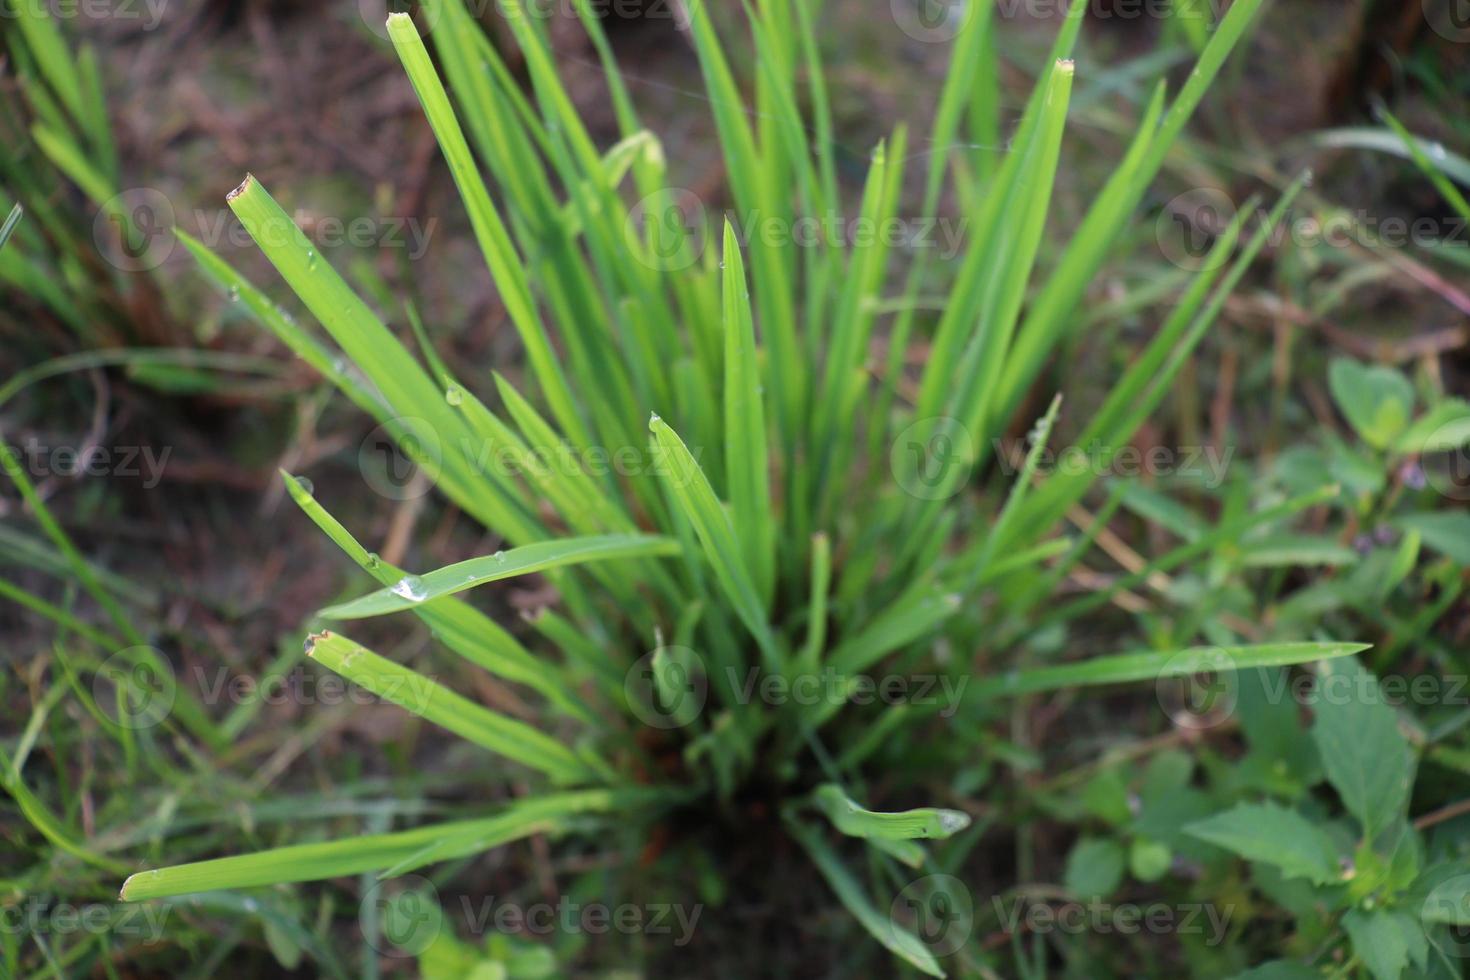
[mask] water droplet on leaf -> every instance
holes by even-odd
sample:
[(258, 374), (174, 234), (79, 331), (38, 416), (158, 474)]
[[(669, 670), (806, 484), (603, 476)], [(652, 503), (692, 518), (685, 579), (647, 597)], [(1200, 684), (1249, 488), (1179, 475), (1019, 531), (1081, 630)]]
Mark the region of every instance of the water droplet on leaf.
[(391, 591), (395, 594), (412, 602), (422, 602), (427, 596), (427, 589), (420, 577), (415, 575), (407, 575), (392, 586)]

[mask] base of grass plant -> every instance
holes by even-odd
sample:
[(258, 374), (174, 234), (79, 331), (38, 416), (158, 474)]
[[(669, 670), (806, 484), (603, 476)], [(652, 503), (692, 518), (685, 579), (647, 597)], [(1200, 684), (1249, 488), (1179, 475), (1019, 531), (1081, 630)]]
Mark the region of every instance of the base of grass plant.
[[(1024, 393), (1077, 318), (1071, 316), (1212, 78), (1261, 4), (1238, 0), (1203, 47), (1198, 66), (1171, 105), (1159, 85), (1129, 150), (1047, 278), (1033, 284), (1076, 69), (1069, 58), (1086, 4), (1075, 3), (1000, 165), (963, 147), (995, 145), (995, 95), (976, 82), (995, 75), (988, 6), (961, 27), (931, 136), (924, 198), (934, 214), (952, 162), (972, 237), (951, 271), (915, 259), (891, 331), (887, 366), (871, 351), (893, 259), (885, 237), (799, 249), (756, 234), (744, 247), (732, 222), (717, 236), (672, 220), (677, 204), (657, 138), (642, 128), (591, 6), (575, 5), (605, 71), (623, 141), (601, 154), (575, 112), (538, 23), (512, 1), (505, 9), (535, 92), (529, 99), (458, 1), (439, 0), (433, 40), (458, 111), (409, 17), (391, 16), (388, 31), (436, 135), (527, 361), (526, 393), (497, 375), (494, 389), (471, 390), (425, 346), (422, 364), (316, 250), (257, 180), (247, 179), (227, 203), (331, 340), (313, 335), (222, 262), (185, 240), (212, 278), (391, 433), (459, 508), (507, 542), (508, 550), (414, 576), (365, 549), (298, 480), (286, 479), (293, 500), (380, 588), (318, 614), (332, 621), (407, 612), (425, 622), (445, 652), (520, 687), (545, 710), (536, 724), (502, 716), (334, 631), (314, 635), (310, 654), (326, 668), (485, 749), (488, 768), (467, 783), (510, 772), (533, 789), (470, 820), (236, 856), (133, 875), (122, 888), (128, 901), (365, 873), (388, 877), (534, 835), (553, 837), (638, 825), (677, 856), (713, 826), (771, 853), (796, 854), (878, 944), (926, 975), (945, 971), (894, 900), (895, 882), (961, 870), (968, 813), (914, 802), (964, 799), (948, 788), (968, 749), (960, 734), (982, 729), (999, 699), (1046, 691), (1325, 660), (1365, 649), (1333, 641), (1141, 651), (1012, 669), (1007, 650), (967, 656), (999, 632), (1023, 630), (1082, 551), (1056, 535), (1058, 520), (1091, 489), (1092, 473), (1040, 474), (1037, 464), (1061, 409), (1054, 401), (1012, 486), (976, 479)], [(749, 116), (705, 2), (691, 0), (689, 20), (739, 212), (787, 223), (841, 209), (825, 81), (808, 2), (760, 2), (749, 14), (758, 53), (754, 116)], [(1124, 447), (1164, 395), (1300, 187), (1300, 181), (1246, 241), (1239, 218), (1077, 440)], [(561, 603), (532, 620), (532, 642), (499, 627), (456, 593), (532, 571), (546, 575)], [(875, 228), (896, 217), (907, 156), (903, 129), (876, 150), (861, 198), (860, 217)], [(864, 707), (865, 684), (879, 671), (952, 683), (953, 703)], [(1323, 499), (1324, 490), (1236, 520), (1230, 533), (1282, 520)], [(949, 295), (937, 324), (919, 322), (917, 298), (944, 271)], [(617, 475), (581, 462), (616, 449), (637, 452), (647, 465)], [(915, 388), (904, 374), (910, 335), (929, 334), (926, 366)], [(799, 681), (836, 677), (831, 694), (811, 704), (790, 696)], [(640, 227), (621, 187), (627, 181), (655, 217)], [(913, 406), (895, 404), (899, 390), (917, 391)]]

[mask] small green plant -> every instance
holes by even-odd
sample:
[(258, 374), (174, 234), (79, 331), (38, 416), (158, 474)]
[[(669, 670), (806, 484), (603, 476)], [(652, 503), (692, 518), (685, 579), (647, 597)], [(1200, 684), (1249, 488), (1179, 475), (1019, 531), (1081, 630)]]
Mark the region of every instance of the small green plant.
[[(305, 644), (315, 662), (513, 764), (536, 788), (484, 816), (144, 871), (125, 881), (126, 901), (364, 874), (386, 880), (522, 839), (671, 824), (680, 816), (748, 828), (766, 810), (864, 930), (912, 969), (943, 976), (938, 956), (913, 929), (937, 885), (904, 879), (956, 871), (974, 841), (964, 801), (976, 730), (1007, 697), (1330, 659), (1365, 649), (1336, 641), (1161, 647), (1056, 658), (1022, 639), (1094, 538), (1066, 539), (1057, 524), (1095, 482), (1092, 470), (1041, 473), (1037, 463), (1061, 411), (1058, 398), (1036, 426), (1018, 476), (998, 480), (993, 452), (1046, 361), (1080, 321), (1076, 309), (1203, 94), (1261, 5), (1241, 0), (1225, 14), (1172, 102), (1160, 83), (1122, 160), (1049, 271), (1037, 270), (1075, 71), (1070, 59), (1086, 4), (1074, 4), (999, 165), (963, 147), (996, 126), (994, 96), (976, 83), (995, 76), (988, 4), (969, 6), (939, 98), (922, 177), (922, 214), (934, 215), (947, 188), (964, 204), (967, 249), (945, 268), (919, 249), (896, 301), (885, 298), (895, 267), (893, 227), (911, 154), (902, 127), (874, 151), (857, 212), (865, 234), (800, 243), (793, 229), (843, 213), (814, 3), (764, 0), (748, 11), (756, 50), (754, 114), (749, 113), (706, 2), (690, 2), (687, 20), (715, 117), (738, 221), (707, 222), (700, 200), (670, 185), (662, 145), (639, 119), (590, 2), (575, 8), (601, 60), (622, 139), (602, 152), (572, 106), (541, 24), (517, 1), (503, 5), (533, 87), (529, 97), (458, 1), (426, 2), (439, 69), (408, 16), (390, 16), (387, 30), (436, 135), (525, 356), (528, 394), (499, 374), (491, 387), (456, 378), (425, 343), (421, 364), (321, 256), (254, 177), (230, 194), (230, 207), (328, 336), (330, 346), (195, 241), (180, 236), (209, 276), (387, 430), (447, 497), (509, 545), (505, 550), (415, 575), (366, 549), (296, 477), (285, 477), (293, 501), (381, 588), (320, 612), (332, 624), (407, 612), (424, 621), (447, 651), (527, 691), (545, 710), (536, 724), (489, 709), (335, 630), (315, 632)], [(1165, 394), (1302, 184), (1297, 181), (1257, 232), (1232, 223), (1151, 340), (1086, 423), (1078, 444), (1124, 447)], [(530, 572), (545, 574), (562, 608), (534, 616), (537, 652), (458, 594)], [(929, 679), (952, 698), (887, 705), (872, 696), (874, 671)], [(1260, 512), (1238, 513), (1216, 535), (1237, 536), (1334, 498), (1320, 486)], [(1051, 618), (1063, 622), (1129, 587), (1127, 578)], [(432, 954), (473, 969), (479, 951), (447, 946)], [(945, 289), (937, 321), (919, 316), (927, 289)], [(867, 874), (857, 872), (843, 841), (861, 841)], [(1143, 841), (1134, 863), (1145, 871), (1159, 862)], [(912, 807), (933, 794), (956, 806)]]

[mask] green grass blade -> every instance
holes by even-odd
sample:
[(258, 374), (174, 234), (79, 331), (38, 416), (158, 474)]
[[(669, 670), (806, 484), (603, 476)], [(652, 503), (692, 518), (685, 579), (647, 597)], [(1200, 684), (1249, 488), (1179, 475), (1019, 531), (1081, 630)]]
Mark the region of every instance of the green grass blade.
[(3, 224), (0, 228), (0, 248), (3, 248), (18, 225), (23, 214), (23, 207), (19, 204), (15, 204), (11, 209)]
[(568, 816), (613, 812), (637, 800), (627, 794), (604, 789), (543, 796), (512, 804), (503, 813), (484, 818), (439, 824), (386, 834), (353, 836), (338, 840), (284, 847), (256, 853), (203, 861), (134, 874), (122, 885), (121, 901), (138, 901), (213, 890), (251, 888), (284, 883), (318, 880), (383, 870), (439, 841), (453, 841), (435, 856), (443, 861), (465, 856), (538, 833), (555, 833), (566, 830)]
[(127, 865), (97, 852), (76, 841), (63, 823), (27, 786), (9, 758), (0, 750), (0, 789), (11, 796), (25, 819), (44, 837), (60, 850), (86, 863), (112, 873), (125, 873)]
[(1133, 147), (1093, 205), (1020, 332), (1024, 346), (1024, 358), (1012, 367), (996, 400), (1002, 414), (1015, 405), (1034, 380), (1048, 351), (1080, 318), (1071, 316), (1085, 289), (1100, 268), (1125, 221), (1159, 173), (1167, 155), (1214, 79), (1249, 27), (1264, 0), (1238, 0), (1223, 16), (1180, 93), (1153, 129), (1155, 106), (1151, 106)]
[(665, 460), (664, 484), (696, 531), (715, 575), (741, 620), (758, 642), (768, 669), (777, 670), (779, 659), (773, 635), (740, 544), (727, 512), (716, 496), (706, 476), (680, 437), (655, 414), (649, 424), (654, 441)]
[(929, 976), (942, 977), (946, 975), (933, 955), (916, 936), (901, 927), (888, 916), (880, 913), (861, 884), (843, 864), (838, 856), (814, 829), (793, 818), (788, 818), (786, 826), (806, 851), (840, 901), (874, 939), (895, 955)]
[(6, 20), (17, 17), (19, 29), (42, 77), (77, 122), (82, 122), (89, 117), (83, 95), (83, 87), (72, 60), (71, 53), (61, 32), (45, 4), (27, 2), (23, 0), (7, 0), (3, 13)]
[(543, 531), (523, 501), (510, 495), (505, 482), (486, 481), (467, 452), (475, 443), (459, 415), (447, 404), (443, 391), (325, 259), (318, 256), (311, 243), (257, 180), (249, 176), (228, 198), (229, 205), (254, 240), (313, 315), (392, 407), (393, 418), (388, 427), (405, 453), (433, 477), (456, 502), (490, 528), (519, 544), (544, 537)]
[(331, 351), (305, 331), (303, 327), (226, 262), (184, 231), (175, 228), (174, 234), (200, 266), (207, 278), (214, 282), (234, 301), (239, 303), (296, 355), (331, 382), (359, 408), (381, 421), (391, 414), (386, 404), (358, 376), (339, 366)]
[[(543, 659), (535, 657), (509, 632), (483, 613), (461, 600), (448, 598), (431, 604), (416, 606), (414, 611), (445, 646), (468, 661), (493, 674), (527, 686), (541, 694), (568, 714), (589, 723), (592, 719), (579, 693)], [(309, 518), (361, 568), (384, 585), (390, 586), (403, 578), (406, 573), (367, 550), (318, 502), (302, 481), (282, 472), (288, 494)]]
[(547, 775), (557, 784), (598, 781), (606, 764), (591, 765), (555, 739), (524, 723), (506, 718), (469, 700), (413, 670), (381, 656), (339, 634), (326, 632), (312, 635), (307, 641), (307, 655), (360, 687), (462, 737), (469, 742)]
[(396, 13), (388, 18), (389, 34), (435, 133), (468, 212), (476, 236), (505, 305), (525, 347), (527, 359), (558, 423), (581, 445), (591, 442), (539, 315), (522, 262), (478, 172), (473, 157), (442, 84), (410, 16)]
[(406, 576), (393, 586), (348, 602), (322, 609), (318, 614), (325, 618), (342, 620), (374, 617), (412, 608), (481, 585), (505, 579), (587, 562), (639, 557), (669, 556), (679, 553), (679, 544), (671, 538), (640, 535), (606, 535), (541, 542), (456, 563), (416, 576)]
[(831, 585), (832, 565), (830, 536), (825, 533), (819, 533), (812, 536), (810, 600), (808, 607), (807, 637), (799, 661), (802, 672), (814, 673), (818, 670), (826, 641), (828, 610), (828, 597)]
[(890, 652), (930, 634), (959, 609), (959, 597), (930, 584), (920, 582), (912, 587), (907, 593), (865, 627), (839, 645), (830, 658), (835, 668), (842, 673), (855, 674), (866, 669)]
[(1384, 106), (1379, 106), (1377, 110), (1380, 117), (1402, 143), (1411, 160), (1429, 180), (1445, 200), (1465, 221), (1470, 221), (1470, 202), (1448, 178), (1444, 169), (1431, 157), (1431, 153), (1442, 159), (1448, 156), (1441, 145), (1426, 152), (1423, 142), (1415, 138), (1403, 124)]
[(1096, 658), (1082, 662), (1008, 673), (1004, 676), (981, 679), (966, 692), (967, 698), (988, 699), (1079, 687), (1099, 686), (1187, 676), (1203, 672), (1236, 671), (1255, 668), (1287, 666), (1352, 655), (1372, 647), (1368, 644), (1331, 642), (1301, 642), (1229, 647), (1200, 647), (1174, 651), (1143, 651)]
[[(769, 161), (762, 158), (746, 116), (746, 107), (715, 31), (706, 0), (690, 0), (687, 19), (727, 163), (731, 187), (740, 212), (770, 220), (781, 220), (789, 215), (788, 187), (775, 185)], [(805, 404), (806, 378), (798, 344), (792, 304), (790, 253), (759, 235), (751, 246), (751, 264), (768, 357), (767, 388), (771, 391), (776, 425), (783, 446), (794, 448), (798, 440), (798, 428)]]
[[(1389, 128), (1349, 127), (1322, 131), (1313, 135), (1312, 144), (1333, 149), (1360, 149), (1389, 154), (1412, 160), (1413, 155), (1401, 136)], [(1433, 154), (1436, 168), (1461, 185), (1470, 187), (1470, 159), (1449, 151), (1439, 144), (1432, 144), (1420, 138), (1410, 137), (1413, 142), (1423, 154)]]
[(945, 839), (970, 825), (971, 818), (961, 811), (939, 808), (919, 808), (898, 812), (875, 812), (864, 808), (848, 797), (837, 784), (823, 784), (813, 793), (813, 801), (838, 831), (849, 836), (861, 838), (879, 838), (888, 840)]
[(775, 528), (771, 512), (769, 465), (763, 397), (745, 269), (733, 226), (727, 222), (724, 231), (723, 293), (725, 342), (724, 400), (726, 465), (734, 530), (745, 546), (744, 553), (764, 613), (770, 608), (775, 584)]

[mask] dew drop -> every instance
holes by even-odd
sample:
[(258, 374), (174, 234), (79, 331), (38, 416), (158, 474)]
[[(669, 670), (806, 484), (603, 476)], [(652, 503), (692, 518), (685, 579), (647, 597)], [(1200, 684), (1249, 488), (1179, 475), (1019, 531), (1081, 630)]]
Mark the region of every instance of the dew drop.
[(463, 392), (458, 386), (451, 386), (445, 390), (445, 400), (451, 406), (459, 407), (463, 401)]
[(240, 294), (239, 286), (232, 285), (229, 289), (227, 295), (228, 302), (234, 302), (238, 301)]
[(392, 586), (391, 591), (395, 594), (412, 602), (422, 602), (427, 596), (427, 589), (419, 576), (413, 575), (407, 575)]
[(317, 253), (313, 250), (308, 250), (307, 255), (308, 270), (315, 270), (317, 263)]
[(498, 551), (494, 554), (494, 558), (497, 563), (504, 563), (506, 559), (503, 551)]
[(303, 477), (297, 477), (297, 485), (309, 496), (314, 495), (314, 484), (309, 478)]

